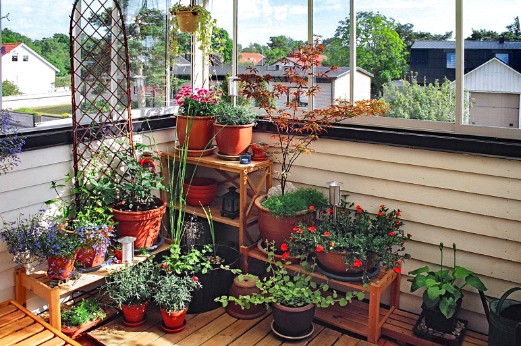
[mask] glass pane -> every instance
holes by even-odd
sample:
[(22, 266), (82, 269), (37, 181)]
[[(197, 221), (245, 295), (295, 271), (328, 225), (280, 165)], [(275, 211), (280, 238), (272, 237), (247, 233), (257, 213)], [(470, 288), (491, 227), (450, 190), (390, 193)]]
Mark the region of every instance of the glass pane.
[(464, 124), (480, 126), (511, 128), (520, 128), (521, 64), (521, 33), (519, 23), (519, 1), (511, 0), (501, 0), (492, 2), (479, 1), (470, 3), (464, 2), (464, 18), (466, 43), (465, 44), (465, 88), (469, 94), (470, 115), (464, 119)]

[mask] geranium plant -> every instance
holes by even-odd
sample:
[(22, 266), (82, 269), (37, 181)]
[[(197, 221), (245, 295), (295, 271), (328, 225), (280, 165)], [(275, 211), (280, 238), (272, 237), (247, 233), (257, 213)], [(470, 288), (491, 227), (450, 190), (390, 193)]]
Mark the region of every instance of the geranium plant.
[[(323, 53), (325, 48), (317, 38), (312, 44), (305, 45), (290, 53), (295, 60), (295, 65), (285, 67), (283, 81), (279, 83), (273, 83), (274, 77), (270, 75), (260, 75), (257, 69), (248, 66), (248, 73), (239, 75), (242, 96), (254, 100), (257, 105), (265, 111), (264, 119), (274, 126), (275, 132), (273, 136), (276, 142), (272, 145), (274, 154), (280, 154), (274, 158), (281, 164), (279, 175), (282, 195), (286, 192), (286, 183), (292, 166), (301, 154), (307, 154), (311, 152), (310, 145), (336, 123), (346, 119), (366, 115), (385, 115), (388, 109), (385, 102), (373, 100), (358, 101), (353, 105), (342, 100), (323, 109), (309, 109), (300, 107), (298, 100), (304, 97), (311, 99), (315, 97), (320, 90), (319, 86), (308, 84), (308, 77), (319, 64), (319, 55)], [(332, 67), (326, 73), (316, 72), (312, 75), (317, 78), (327, 78), (329, 72), (338, 68)], [(288, 99), (284, 108), (276, 108), (277, 99)]]
[(367, 270), (372, 269), (363, 264), (373, 261), (388, 269), (393, 269), (399, 272), (398, 262), (411, 257), (405, 251), (404, 243), (411, 238), (410, 234), (404, 232), (402, 228), (404, 224), (401, 218), (401, 210), (391, 210), (384, 205), (380, 205), (378, 212), (373, 216), (360, 206), (349, 202), (343, 197), (340, 206), (336, 207), (336, 211), (332, 208), (327, 208), (320, 211), (320, 218), (315, 225), (300, 225), (295, 228), (291, 238), (288, 243), (282, 245), (286, 251), (283, 257), (298, 256), (305, 260), (311, 254), (318, 252), (329, 252), (342, 253), (344, 262), (348, 268), (361, 268), (364, 273), (363, 277), (367, 277)]
[(176, 96), (176, 104), (180, 106), (179, 113), (180, 115), (193, 116), (205, 116), (214, 115), (220, 102), (221, 98), (222, 92), (209, 89), (197, 89), (192, 90), (192, 88), (188, 86), (183, 86)]
[(197, 277), (170, 275), (165, 275), (158, 281), (156, 291), (153, 297), (154, 301), (163, 309), (170, 313), (177, 311), (181, 311), (188, 306), (192, 298), (192, 292), (202, 287)]
[(19, 163), (19, 159), (18, 155), (22, 150), (22, 146), (26, 143), (24, 139), (13, 125), (12, 117), (7, 111), (0, 111), (0, 175), (6, 173)]
[(335, 291), (330, 295), (323, 294), (330, 289), (327, 284), (318, 284), (312, 280), (311, 276), (300, 272), (290, 273), (283, 262), (279, 261), (274, 261), (274, 253), (273, 242), (268, 247), (268, 251), (266, 275), (260, 280), (256, 284), (260, 292), (247, 295), (242, 295), (238, 297), (230, 296), (223, 296), (215, 299), (222, 303), (224, 307), (231, 301), (244, 308), (249, 308), (251, 304), (265, 304), (276, 303), (290, 307), (301, 307), (311, 303), (319, 307), (327, 307), (337, 303), (341, 306), (346, 306), (355, 296), (362, 300), (365, 294), (361, 292), (356, 293), (350, 292), (340, 295)]

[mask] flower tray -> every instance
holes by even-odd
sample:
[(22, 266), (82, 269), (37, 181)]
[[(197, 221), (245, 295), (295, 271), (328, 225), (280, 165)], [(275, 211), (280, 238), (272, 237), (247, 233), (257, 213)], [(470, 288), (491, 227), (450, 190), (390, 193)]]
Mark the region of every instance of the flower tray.
[(451, 333), (446, 333), (440, 332), (430, 328), (426, 327), (423, 313), (421, 313), (413, 329), (413, 334), (421, 338), (439, 343), (443, 345), (452, 346), (456, 346), (461, 345), (465, 334), (466, 328), (468, 322), (466, 320), (458, 319), (457, 318), (455, 330)]

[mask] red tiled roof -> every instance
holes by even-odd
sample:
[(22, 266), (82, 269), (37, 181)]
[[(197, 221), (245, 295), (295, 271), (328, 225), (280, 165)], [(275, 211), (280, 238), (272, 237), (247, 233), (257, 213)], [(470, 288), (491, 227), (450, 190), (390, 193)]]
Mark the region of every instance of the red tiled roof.
[(251, 63), (254, 65), (260, 64), (264, 57), (262, 54), (258, 53), (239, 52), (239, 62), (242, 63)]
[(5, 43), (4, 45), (3, 43), (2, 54), (7, 54), (15, 48), (21, 44), (22, 43)]

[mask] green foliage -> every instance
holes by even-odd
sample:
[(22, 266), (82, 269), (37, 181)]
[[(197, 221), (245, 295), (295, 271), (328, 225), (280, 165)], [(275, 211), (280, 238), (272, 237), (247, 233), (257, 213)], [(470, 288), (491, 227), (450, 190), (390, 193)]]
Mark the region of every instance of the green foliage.
[(245, 105), (238, 105), (234, 106), (231, 102), (221, 102), (218, 106), (215, 113), (216, 117), (216, 123), (224, 125), (246, 125), (251, 124), (256, 122), (257, 116), (252, 107)]
[(111, 304), (120, 309), (122, 304), (129, 305), (138, 305), (151, 299), (155, 291), (155, 284), (158, 278), (158, 272), (155, 265), (150, 258), (144, 261), (144, 262), (120, 269), (112, 273), (107, 279), (103, 287), (111, 300)]
[(201, 248), (192, 248), (184, 254), (181, 247), (179, 244), (170, 244), (170, 255), (164, 258), (162, 263), (160, 265), (163, 270), (167, 273), (173, 273), (179, 275), (192, 275), (196, 273), (200, 273), (204, 274), (213, 269), (212, 263), (210, 262), (209, 257), (213, 251), (212, 245), (206, 245)]
[(327, 197), (321, 192), (311, 188), (299, 188), (294, 191), (283, 194), (268, 197), (262, 204), (266, 208), (270, 211), (271, 214), (281, 217), (290, 217), (295, 216), (300, 213), (306, 213), (315, 209), (319, 209), (327, 205)]
[(3, 82), (2, 80), (2, 96), (10, 96), (19, 95), (20, 93), (20, 91), (17, 85), (12, 82), (8, 80), (4, 80)]
[(311, 303), (318, 307), (325, 308), (337, 303), (341, 306), (346, 306), (355, 296), (359, 299), (363, 299), (363, 293), (348, 292), (344, 295), (340, 295), (334, 290), (331, 295), (323, 294), (329, 290), (328, 284), (318, 284), (312, 280), (312, 277), (304, 273), (297, 272), (290, 274), (283, 263), (279, 261), (274, 261), (274, 249), (272, 244), (268, 247), (267, 270), (267, 275), (257, 282), (256, 285), (260, 292), (247, 295), (242, 295), (238, 297), (228, 296), (222, 296), (214, 300), (222, 303), (224, 307), (231, 301), (244, 308), (248, 308), (252, 305), (276, 303), (290, 307), (301, 307)]
[(106, 316), (106, 314), (102, 308), (100, 303), (96, 299), (92, 298), (87, 298), (62, 311), (61, 316), (61, 321), (62, 325), (69, 327), (73, 327), (80, 326), (86, 323), (100, 319), (104, 319)]
[(444, 269), (443, 264), (443, 243), (440, 243), (439, 247), (441, 255), (440, 269), (437, 271), (430, 270), (429, 266), (424, 266), (408, 273), (414, 277), (407, 280), (412, 282), (410, 291), (413, 292), (421, 288), (425, 288), (423, 295), (423, 303), (426, 308), (430, 309), (434, 309), (438, 308), (447, 319), (451, 318), (456, 313), (456, 309), (459, 300), (463, 299), (463, 288), (467, 285), (481, 291), (486, 291), (487, 289), (481, 280), (471, 271), (463, 267), (456, 265), (456, 244), (453, 242), (454, 269), (451, 274), (450, 269)]
[[(210, 12), (202, 5), (181, 5), (179, 0), (179, 2), (173, 5), (170, 10), (171, 15), (175, 16), (176, 12), (187, 11), (197, 13), (199, 18), (195, 34), (196, 39), (199, 43), (199, 49), (207, 53), (211, 53), (210, 50), (212, 46), (212, 37), (213, 31), (216, 25), (216, 20), (212, 17)], [(178, 50), (176, 44), (177, 38), (176, 36), (180, 30), (176, 19), (171, 21), (172, 25), (172, 42), (173, 47), (172, 52), (174, 57), (178, 55)]]
[(212, 51), (217, 52), (220, 56), (222, 64), (227, 65), (231, 65), (232, 59), (232, 53), (233, 43), (228, 33), (225, 29), (216, 27), (213, 32), (212, 37), (212, 41), (211, 48), (212, 46)]
[(192, 293), (193, 291), (202, 287), (197, 277), (170, 275), (166, 275), (161, 278), (157, 284), (157, 288), (153, 298), (158, 305), (169, 313), (184, 310), (189, 304), (192, 298)]
[[(400, 87), (392, 83), (383, 85), (383, 96), (381, 99), (388, 103), (390, 108), (389, 117), (435, 121), (455, 122), (455, 94), (451, 87), (451, 82), (447, 79), (441, 84), (436, 80), (434, 84), (430, 83), (423, 86), (419, 85), (415, 74), (411, 74), (410, 81), (403, 79)], [(468, 102), (465, 108), (468, 113)]]
[(366, 210), (343, 199), (336, 209), (336, 216), (334, 210), (329, 207), (319, 211), (320, 215), (318, 223), (312, 226), (300, 225), (292, 235), (287, 244), (288, 255), (301, 257), (305, 265), (309, 256), (319, 252), (345, 253), (342, 260), (350, 268), (359, 268), (363, 270), (363, 279), (368, 279), (368, 271), (373, 267), (367, 265), (371, 262), (378, 263), (388, 269), (393, 269), (399, 272), (401, 268), (396, 264), (401, 260), (410, 258), (409, 254), (405, 253), (404, 243), (410, 239), (410, 234), (404, 233), (400, 210), (389, 210), (385, 205), (381, 205), (376, 215), (370, 215)]

